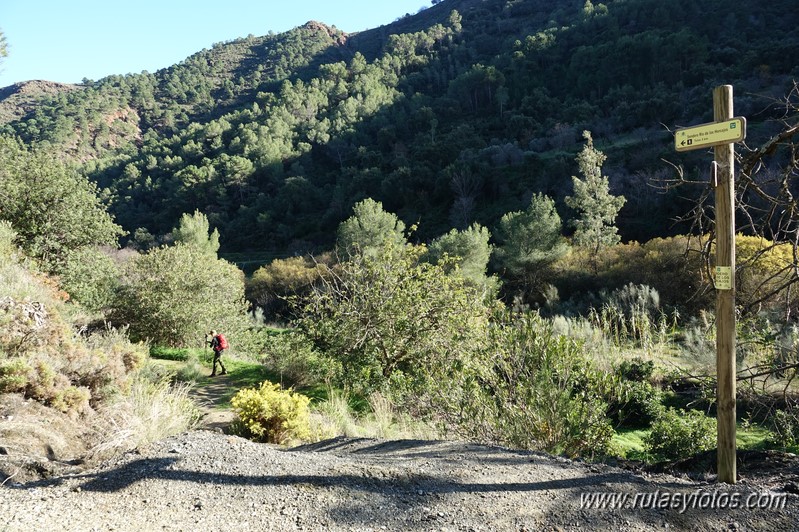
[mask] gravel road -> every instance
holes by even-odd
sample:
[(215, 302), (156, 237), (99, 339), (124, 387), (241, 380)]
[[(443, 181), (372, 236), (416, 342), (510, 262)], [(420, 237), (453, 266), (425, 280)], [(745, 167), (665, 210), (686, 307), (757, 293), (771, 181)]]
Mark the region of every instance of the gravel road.
[[(647, 530), (675, 528), (682, 530), (798, 530), (799, 499), (795, 494), (778, 493), (746, 481), (724, 488), (710, 482), (698, 482), (666, 475), (644, 476), (611, 466), (576, 462), (539, 453), (511, 451), (465, 443), (409, 440), (391, 441), (340, 438), (289, 450), (250, 441), (211, 430), (195, 430), (156, 443), (146, 448), (117, 458), (96, 469), (25, 484), (6, 483), (0, 490), (0, 531), (101, 530), (179, 530), (183, 531), (262, 530)], [(631, 495), (622, 509), (601, 509), (580, 507), (594, 491)], [(746, 509), (747, 502), (763, 505), (775, 498), (780, 509)], [(630, 508), (637, 492), (642, 508)], [(669, 508), (684, 499), (690, 508)]]

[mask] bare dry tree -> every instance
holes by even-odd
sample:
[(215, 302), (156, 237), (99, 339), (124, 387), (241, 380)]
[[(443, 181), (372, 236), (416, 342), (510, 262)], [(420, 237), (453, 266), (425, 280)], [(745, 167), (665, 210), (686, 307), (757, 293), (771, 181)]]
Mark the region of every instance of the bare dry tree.
[[(778, 246), (792, 244), (794, 260), (778, 271), (770, 272), (770, 277), (761, 281), (762, 288), (769, 287), (768, 291), (755, 291), (758, 295), (757, 299), (741, 302), (743, 315), (755, 311), (767, 300), (771, 299), (799, 281), (799, 83), (795, 82), (784, 99), (770, 101), (767, 110), (781, 130), (758, 148), (752, 148), (744, 142), (736, 155), (737, 173), (735, 180), (735, 199), (737, 231), (763, 238), (769, 242), (752, 257), (736, 266), (736, 272), (743, 270)], [(711, 253), (715, 239), (713, 189), (706, 180), (690, 180), (683, 167), (664, 159), (674, 170), (673, 177), (658, 180), (654, 185), (664, 190), (693, 185), (692, 209), (676, 221), (689, 224), (690, 233), (700, 239), (702, 249), (708, 265), (712, 262)]]
[[(769, 117), (763, 124), (777, 132), (757, 148), (744, 143), (736, 153), (735, 200), (737, 232), (763, 238), (763, 246), (736, 265), (736, 276), (744, 275), (757, 261), (779, 247), (790, 246), (790, 259), (758, 277), (757, 286), (737, 302), (741, 318), (755, 317), (766, 303), (774, 303), (784, 297), (785, 308), (782, 317), (782, 331), (767, 339), (774, 354), (771, 360), (759, 360), (745, 366), (738, 372), (739, 394), (757, 396), (761, 416), (770, 416), (778, 406), (794, 417), (799, 432), (799, 411), (794, 383), (799, 379), (799, 337), (796, 321), (794, 285), (799, 281), (799, 83), (795, 81), (783, 99), (768, 99), (762, 114)], [(690, 210), (676, 221), (690, 225), (692, 234), (699, 240), (709, 280), (715, 237), (714, 187), (704, 180), (689, 179), (682, 165), (663, 160), (673, 168), (673, 176), (652, 184), (664, 190), (685, 189), (692, 197)]]

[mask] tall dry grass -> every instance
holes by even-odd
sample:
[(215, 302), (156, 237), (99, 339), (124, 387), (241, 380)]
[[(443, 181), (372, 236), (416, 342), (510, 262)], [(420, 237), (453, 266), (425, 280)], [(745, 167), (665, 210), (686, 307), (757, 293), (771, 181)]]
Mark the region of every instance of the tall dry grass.
[(93, 460), (101, 460), (116, 454), (139, 448), (148, 444), (195, 427), (199, 422), (201, 415), (200, 408), (190, 396), (191, 383), (170, 384), (167, 380), (151, 381), (142, 373), (133, 379), (128, 393), (120, 396), (113, 403), (102, 409), (96, 423), (96, 442), (91, 449), (90, 454)]
[(344, 392), (330, 389), (328, 393), (328, 399), (319, 403), (314, 407), (311, 418), (311, 431), (317, 441), (338, 436), (386, 439), (440, 439), (440, 433), (432, 426), (422, 421), (412, 419), (409, 415), (399, 412), (391, 400), (378, 392), (372, 393), (368, 399), (368, 408), (363, 412), (358, 413), (351, 407), (349, 398)]

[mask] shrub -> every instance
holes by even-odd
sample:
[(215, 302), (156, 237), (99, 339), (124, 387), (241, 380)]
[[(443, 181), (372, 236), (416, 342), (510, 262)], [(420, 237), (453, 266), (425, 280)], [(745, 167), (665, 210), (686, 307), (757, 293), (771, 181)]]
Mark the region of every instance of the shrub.
[(611, 383), (603, 397), (608, 404), (607, 415), (613, 420), (617, 427), (634, 427), (639, 428), (648, 426), (661, 415), (664, 409), (662, 402), (663, 396), (660, 390), (648, 382), (629, 380), (617, 376), (610, 379)]
[(279, 385), (265, 380), (259, 388), (245, 388), (236, 393), (231, 402), (234, 412), (239, 416), (233, 430), (256, 441), (283, 444), (296, 440), (304, 441), (310, 439), (309, 408), (310, 398), (289, 390), (282, 390)]
[(86, 339), (86, 346), (91, 350), (95, 352), (105, 353), (109, 359), (120, 361), (126, 372), (131, 372), (142, 367), (147, 359), (148, 347), (145, 343), (134, 343), (129, 340), (126, 328), (115, 328), (106, 322), (105, 327), (90, 334)]
[(111, 314), (115, 322), (129, 324), (130, 337), (136, 340), (149, 339), (152, 343), (172, 347), (184, 347), (201, 345), (205, 335), (211, 328), (223, 330), (232, 340), (246, 328), (243, 274), (235, 266), (204, 251), (201, 247), (184, 244), (158, 248), (129, 262)]
[(614, 432), (605, 414), (607, 406), (601, 399), (600, 373), (596, 371), (583, 353), (581, 345), (563, 336), (554, 335), (550, 326), (533, 312), (517, 318), (504, 314), (496, 318), (489, 330), (487, 346), (480, 356), (468, 361), (464, 369), (452, 368), (448, 375), (440, 375), (436, 380), (434, 403), (448, 421), (462, 435), (472, 439), (515, 447), (562, 453), (572, 456), (605, 452)]
[(270, 335), (264, 338), (262, 348), (265, 352), (263, 363), (268, 369), (281, 376), (281, 383), (284, 379), (293, 387), (302, 387), (337, 378), (340, 371), (340, 363), (319, 353), (310, 340), (300, 332), (290, 331), (290, 332), (278, 335)]
[(82, 412), (87, 408), (91, 394), (87, 388), (83, 387), (69, 386), (57, 391), (50, 402), (50, 406), (65, 413), (77, 413)]
[(27, 361), (19, 358), (0, 361), (0, 393), (6, 393), (23, 392), (27, 387), (33, 369)]
[(397, 248), (387, 243), (381, 249), (374, 249), (368, 254), (353, 256), (350, 261), (341, 264), (340, 272), (329, 271), (330, 275), (322, 278), (324, 282), (315, 288), (299, 310), (303, 315), (299, 323), (301, 329), (325, 354), (336, 358), (342, 365), (342, 385), (365, 397), (376, 391), (389, 392), (396, 395), (410, 392), (414, 396), (427, 386), (428, 375), (438, 367), (448, 367), (475, 349), (486, 322), (486, 310), (478, 294), (459, 277), (447, 275), (445, 261), (434, 264), (419, 261), (426, 251), (424, 246), (404, 246)]
[(651, 454), (660, 459), (669, 460), (692, 456), (698, 453), (715, 448), (716, 444), (716, 419), (705, 416), (702, 412), (695, 410), (690, 410), (683, 412), (670, 408), (662, 413), (653, 424), (651, 432), (645, 439), (645, 447)]
[(333, 262), (329, 256), (323, 256), (312, 259), (301, 257), (294, 257), (283, 259), (275, 259), (271, 263), (256, 270), (246, 284), (246, 293), (247, 299), (270, 315), (288, 318), (286, 298), (306, 295), (314, 282), (317, 282), (325, 270), (323, 265)]
[(29, 256), (35, 257), (48, 272), (59, 271), (69, 250), (97, 244), (116, 245), (117, 239), (123, 232), (121, 227), (115, 223), (106, 209), (98, 187), (75, 168), (48, 154), (46, 150), (29, 150), (18, 140), (3, 135), (0, 139), (0, 188), (3, 192), (3, 202), (0, 218), (11, 222), (18, 235), (17, 241)]
[(775, 410), (772, 420), (774, 428), (774, 443), (782, 447), (790, 447), (799, 444), (799, 416), (795, 410)]
[(120, 276), (118, 267), (111, 257), (98, 248), (85, 246), (77, 249), (68, 251), (65, 256), (65, 263), (60, 272), (60, 279), (63, 287), (70, 296), (88, 309), (97, 311), (109, 306), (113, 300), (113, 294)]
[(634, 359), (621, 361), (616, 369), (616, 373), (622, 378), (631, 381), (642, 382), (647, 381), (651, 378), (655, 366), (653, 361), (646, 361), (639, 357), (634, 357)]

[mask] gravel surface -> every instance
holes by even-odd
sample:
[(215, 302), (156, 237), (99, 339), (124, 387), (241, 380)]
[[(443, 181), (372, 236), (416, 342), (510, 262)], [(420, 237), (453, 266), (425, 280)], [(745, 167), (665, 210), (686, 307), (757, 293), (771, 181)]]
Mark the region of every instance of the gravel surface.
[[(340, 438), (289, 450), (252, 442), (212, 430), (196, 430), (176, 436), (112, 460), (96, 469), (24, 484), (13, 484), (13, 479), (0, 488), (0, 531), (101, 530), (476, 530), (650, 530), (671, 528), (693, 530), (797, 530), (799, 526), (799, 497), (743, 480), (732, 487), (662, 475), (641, 475), (611, 466), (576, 462), (539, 453), (513, 451), (464, 443), (410, 440), (388, 441)], [(581, 499), (594, 491), (631, 495), (622, 509), (581, 508)], [(784, 509), (746, 509), (748, 495), (755, 494), (749, 501), (764, 504), (770, 496), (785, 497)], [(675, 501), (694, 494), (697, 508), (669, 508)], [(635, 493), (646, 507), (629, 508)], [(732, 503), (737, 500), (740, 508), (704, 508)]]

